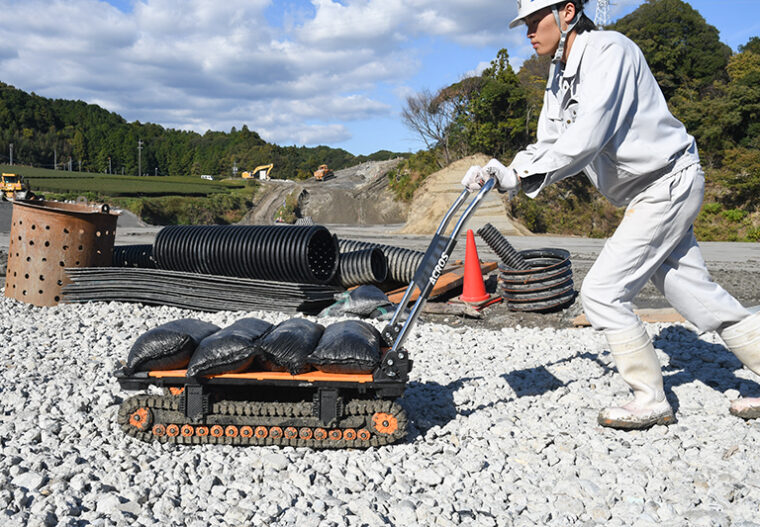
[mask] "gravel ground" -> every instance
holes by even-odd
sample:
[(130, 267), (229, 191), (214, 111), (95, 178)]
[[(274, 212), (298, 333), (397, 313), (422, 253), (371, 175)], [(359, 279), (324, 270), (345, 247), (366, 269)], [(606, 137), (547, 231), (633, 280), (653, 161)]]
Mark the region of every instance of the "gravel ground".
[[(405, 442), (372, 450), (321, 451), (289, 448), (187, 447), (143, 444), (125, 436), (115, 423), (118, 405), (133, 392), (123, 392), (112, 376), (138, 334), (163, 322), (191, 315), (224, 326), (244, 315), (237, 313), (197, 313), (173, 308), (107, 303), (36, 308), (0, 297), (3, 345), (0, 349), (0, 507), (3, 525), (183, 525), (372, 526), (386, 525), (569, 526), (760, 526), (760, 473), (757, 468), (760, 422), (746, 423), (727, 414), (728, 401), (741, 393), (759, 395), (760, 387), (711, 333), (699, 336), (683, 325), (648, 324), (664, 369), (667, 395), (677, 411), (678, 424), (642, 432), (621, 432), (597, 427), (595, 414), (602, 405), (627, 398), (627, 387), (613, 371), (599, 335), (589, 329), (514, 327), (498, 329), (419, 323), (406, 343), (416, 363), (402, 403), (411, 418)], [(262, 311), (253, 315), (277, 323), (288, 315)]]

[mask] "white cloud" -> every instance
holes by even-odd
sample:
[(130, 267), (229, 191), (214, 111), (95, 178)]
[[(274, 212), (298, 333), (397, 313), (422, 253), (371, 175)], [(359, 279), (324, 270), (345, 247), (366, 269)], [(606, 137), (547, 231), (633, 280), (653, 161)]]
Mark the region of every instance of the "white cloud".
[(345, 123), (395, 113), (392, 106), (378, 98), (377, 85), (397, 86), (406, 84), (421, 65), (413, 44), (419, 37), (433, 37), (473, 46), (502, 45), (519, 37), (505, 28), (516, 10), (510, 0), (311, 0), (312, 9), (286, 12), (280, 29), (267, 24), (267, 10), (276, 9), (275, 0), (227, 0), (218, 3), (205, 0), (135, 0), (131, 13), (124, 13), (100, 0), (0, 0), (0, 26), (5, 42), (0, 48), (3, 82), (52, 98), (82, 99), (122, 114), (127, 119), (202, 132), (208, 129), (226, 130), (244, 124), (276, 142), (306, 144), (345, 140), (350, 134)]
[(480, 76), (484, 70), (490, 67), (491, 63), (483, 61), (478, 64), (474, 69), (467, 72), (463, 75), (463, 78)]

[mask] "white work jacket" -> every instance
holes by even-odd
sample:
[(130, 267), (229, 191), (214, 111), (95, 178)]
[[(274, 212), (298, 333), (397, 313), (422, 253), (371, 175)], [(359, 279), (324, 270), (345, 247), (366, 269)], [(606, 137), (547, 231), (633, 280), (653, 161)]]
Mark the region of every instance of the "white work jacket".
[[(696, 144), (683, 125), (670, 113), (663, 95), (638, 46), (622, 34), (612, 31), (589, 31), (576, 36), (566, 64), (545, 94), (543, 107), (538, 121), (537, 142), (518, 154), (510, 165), (522, 179), (523, 189), (529, 197), (535, 197), (545, 186), (583, 171), (596, 188), (616, 206), (627, 205), (637, 194), (662, 177), (699, 162)], [(539, 173), (546, 176), (526, 179)]]

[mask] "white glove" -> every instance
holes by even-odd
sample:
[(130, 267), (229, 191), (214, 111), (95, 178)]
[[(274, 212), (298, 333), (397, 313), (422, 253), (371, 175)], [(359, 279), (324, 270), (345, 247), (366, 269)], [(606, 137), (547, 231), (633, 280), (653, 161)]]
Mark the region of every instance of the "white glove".
[(485, 183), (487, 176), (483, 172), (482, 166), (474, 165), (469, 168), (461, 182), (461, 184), (471, 192), (477, 192)]
[(512, 195), (516, 194), (520, 187), (520, 180), (515, 170), (510, 167), (506, 167), (496, 159), (491, 159), (482, 170), (484, 179), (488, 179), (492, 175), (497, 181), (497, 185), (501, 192), (508, 192)]

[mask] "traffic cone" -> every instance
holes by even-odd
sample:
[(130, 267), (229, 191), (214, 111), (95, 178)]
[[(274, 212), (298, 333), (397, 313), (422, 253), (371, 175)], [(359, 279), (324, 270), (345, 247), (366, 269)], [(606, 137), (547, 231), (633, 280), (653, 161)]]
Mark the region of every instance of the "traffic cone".
[(464, 302), (471, 303), (480, 303), (487, 300), (491, 297), (486, 291), (481, 269), (480, 262), (475, 243), (473, 231), (468, 229), (467, 234), (463, 283), (463, 292), (459, 299)]

